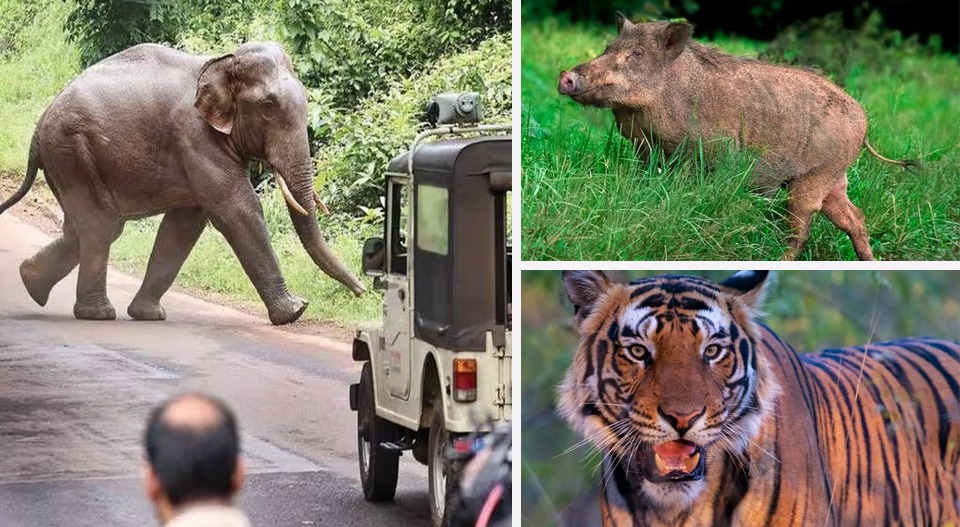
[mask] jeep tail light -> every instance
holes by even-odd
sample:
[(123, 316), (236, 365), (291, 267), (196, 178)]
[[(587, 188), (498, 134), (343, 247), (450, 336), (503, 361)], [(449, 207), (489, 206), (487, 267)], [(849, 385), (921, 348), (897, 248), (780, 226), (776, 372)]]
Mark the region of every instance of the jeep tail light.
[(471, 402), (477, 400), (477, 364), (475, 359), (453, 359), (453, 397), (455, 401), (462, 402)]

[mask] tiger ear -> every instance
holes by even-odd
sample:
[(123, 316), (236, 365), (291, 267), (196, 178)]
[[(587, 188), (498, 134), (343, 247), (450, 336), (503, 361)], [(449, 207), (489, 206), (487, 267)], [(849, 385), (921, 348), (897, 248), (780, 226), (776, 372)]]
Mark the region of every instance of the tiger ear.
[(772, 282), (769, 271), (764, 270), (760, 271), (741, 271), (732, 275), (719, 285), (728, 293), (737, 296), (751, 309), (758, 311), (761, 309), (768, 288), (768, 284)]
[(569, 298), (575, 309), (575, 313), (579, 313), (581, 309), (592, 305), (603, 292), (612, 284), (603, 272), (599, 271), (587, 271), (575, 270), (573, 271), (562, 271), (562, 278), (563, 286)]

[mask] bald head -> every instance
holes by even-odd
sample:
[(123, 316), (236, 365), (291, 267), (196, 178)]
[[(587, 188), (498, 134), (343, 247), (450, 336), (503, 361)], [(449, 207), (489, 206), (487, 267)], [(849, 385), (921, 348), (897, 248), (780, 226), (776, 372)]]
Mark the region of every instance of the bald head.
[(148, 463), (170, 503), (175, 506), (186, 502), (213, 499), (229, 499), (238, 487), (235, 476), (239, 453), (239, 436), (234, 416), (224, 403), (212, 397), (201, 394), (185, 394), (169, 400), (153, 410), (148, 423), (144, 441)]
[(173, 398), (162, 407), (160, 418), (167, 425), (176, 428), (200, 431), (217, 426), (225, 420), (225, 413), (222, 405), (201, 394), (188, 394)]

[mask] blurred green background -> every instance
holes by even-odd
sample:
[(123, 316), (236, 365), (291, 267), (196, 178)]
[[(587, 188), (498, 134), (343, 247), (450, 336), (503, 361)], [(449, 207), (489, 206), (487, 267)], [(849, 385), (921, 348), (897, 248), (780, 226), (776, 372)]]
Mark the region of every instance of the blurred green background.
[[(777, 334), (801, 353), (827, 348), (883, 341), (908, 336), (929, 336), (960, 341), (960, 271), (781, 271), (776, 274), (765, 304), (767, 315), (764, 320)], [(521, 283), (521, 359), (522, 439), (521, 460), (522, 515), (524, 525), (556, 525), (556, 514), (574, 499), (592, 489), (597, 477), (595, 468), (599, 458), (592, 448), (582, 447), (563, 454), (579, 440), (556, 415), (554, 404), (556, 387), (570, 363), (577, 344), (575, 331), (571, 324), (572, 308), (562, 289), (559, 271), (523, 271)], [(660, 274), (664, 271), (607, 271), (611, 279), (622, 281)], [(692, 274), (720, 282), (734, 271), (671, 271), (676, 274)]]

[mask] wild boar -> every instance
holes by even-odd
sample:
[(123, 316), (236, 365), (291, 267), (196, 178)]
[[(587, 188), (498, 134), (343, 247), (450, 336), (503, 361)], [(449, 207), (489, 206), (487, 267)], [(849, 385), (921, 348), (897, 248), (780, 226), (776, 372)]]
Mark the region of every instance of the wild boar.
[(783, 259), (796, 259), (807, 240), (814, 213), (821, 210), (832, 223), (849, 235), (859, 259), (873, 260), (862, 212), (847, 197), (847, 171), (864, 147), (878, 159), (905, 167), (917, 166), (916, 161), (895, 161), (879, 155), (866, 140), (867, 120), (861, 105), (829, 80), (810, 70), (766, 63), (748, 58), (733, 56), (691, 40), (693, 28), (689, 23), (662, 21), (635, 24), (617, 12), (618, 35), (599, 57), (560, 74), (558, 91), (582, 104), (612, 109), (619, 131), (636, 145), (638, 155), (645, 156), (651, 144), (659, 144), (668, 153), (702, 144), (711, 145), (717, 137), (732, 140), (735, 148), (749, 148), (760, 153), (754, 176), (766, 187), (788, 186), (787, 214), (793, 234)]

